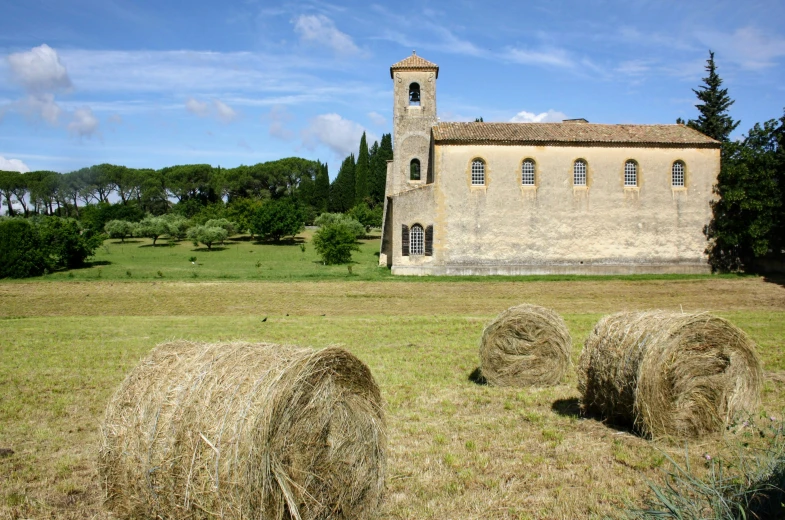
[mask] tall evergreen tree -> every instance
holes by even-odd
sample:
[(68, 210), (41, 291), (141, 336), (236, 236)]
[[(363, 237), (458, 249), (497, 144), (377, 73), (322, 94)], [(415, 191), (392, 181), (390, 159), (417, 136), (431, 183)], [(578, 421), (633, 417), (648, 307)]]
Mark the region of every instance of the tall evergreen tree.
[(728, 96), (727, 89), (721, 89), (722, 81), (716, 71), (713, 52), (709, 51), (710, 57), (705, 68), (708, 73), (707, 77), (703, 78), (704, 85), (692, 90), (701, 102), (695, 106), (701, 112), (697, 120), (691, 120), (686, 124), (692, 128), (699, 131), (712, 138), (722, 142), (727, 142), (732, 131), (739, 125), (740, 121), (735, 121), (727, 114), (728, 108), (735, 102)]
[(329, 208), (331, 212), (346, 212), (354, 205), (355, 195), (355, 159), (353, 154), (352, 154), (344, 160), (338, 174), (333, 182), (330, 186), (330, 193)]
[(370, 159), (367, 141), (366, 134), (364, 131), (360, 143), (359, 151), (355, 168), (355, 197), (354, 204), (358, 204), (364, 201), (369, 194), (369, 189), (368, 182), (370, 174)]
[(374, 202), (378, 203), (383, 201), (385, 193), (387, 166), (387, 161), (393, 159), (393, 151), (391, 134), (383, 134), (380, 145), (373, 155), (373, 159), (371, 169), (371, 174), (369, 180), (369, 194)]
[(319, 213), (324, 212), (328, 210), (330, 184), (329, 180), (328, 167), (327, 163), (321, 164), (320, 162), (316, 176), (314, 194), (314, 206)]

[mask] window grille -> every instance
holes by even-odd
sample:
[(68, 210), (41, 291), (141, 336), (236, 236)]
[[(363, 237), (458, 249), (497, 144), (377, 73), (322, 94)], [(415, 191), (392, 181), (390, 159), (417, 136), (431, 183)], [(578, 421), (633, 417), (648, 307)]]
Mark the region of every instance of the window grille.
[(472, 164), (471, 177), (472, 185), (485, 185), (485, 163), (481, 160), (474, 160)]
[(575, 186), (586, 186), (587, 182), (586, 165), (585, 161), (579, 160), (574, 162), (574, 182), (573, 182)]
[(684, 164), (678, 161), (673, 163), (672, 170), (672, 187), (684, 187), (685, 183), (685, 179)]
[(410, 237), (409, 249), (410, 255), (423, 255), (425, 251), (425, 240), (424, 231), (421, 225), (416, 224), (411, 227), (410, 233)]
[(534, 161), (527, 159), (522, 164), (522, 185), (529, 186), (535, 185), (535, 168)]
[(410, 165), (410, 180), (419, 181), (421, 177), (420, 174), (420, 161), (417, 159), (412, 159)]
[(637, 172), (637, 163), (634, 161), (628, 161), (625, 163), (624, 178), (624, 185), (627, 187), (633, 187), (638, 185)]

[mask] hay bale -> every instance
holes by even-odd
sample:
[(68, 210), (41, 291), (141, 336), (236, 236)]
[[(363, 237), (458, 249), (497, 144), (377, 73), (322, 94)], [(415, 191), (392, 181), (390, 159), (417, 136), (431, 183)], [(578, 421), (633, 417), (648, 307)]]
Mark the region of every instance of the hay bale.
[(335, 519), (368, 517), (380, 505), (386, 465), (386, 434), (380, 392), (367, 366), (343, 349), (329, 348), (319, 351), (268, 344), (207, 344), (179, 341), (159, 346), (127, 376), (107, 407), (99, 457), (99, 471), (106, 494), (107, 506), (121, 517), (186, 519), (204, 518), (241, 519)]
[(565, 322), (555, 311), (535, 305), (523, 304), (508, 309), (500, 314), (484, 329), (480, 344), (481, 373), (489, 384), (497, 386), (545, 386), (557, 384), (561, 379), (569, 366), (572, 341)]
[(738, 412), (753, 412), (759, 406), (763, 372), (754, 344), (745, 333), (726, 320), (705, 313), (689, 314), (659, 311), (619, 313), (602, 318), (586, 340), (580, 359), (578, 383), (584, 409), (599, 413), (609, 419), (627, 423), (646, 436), (658, 437), (663, 436), (695, 437), (723, 429)]

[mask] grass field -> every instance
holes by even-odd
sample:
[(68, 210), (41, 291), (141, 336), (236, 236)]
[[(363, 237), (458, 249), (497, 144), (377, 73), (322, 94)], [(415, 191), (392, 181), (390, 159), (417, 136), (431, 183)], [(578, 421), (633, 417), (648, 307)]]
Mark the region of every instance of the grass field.
[[(107, 399), (128, 372), (155, 344), (172, 339), (268, 341), (313, 346), (341, 345), (370, 365), (386, 401), (390, 447), (386, 497), (379, 518), (559, 519), (621, 517), (626, 506), (640, 504), (648, 492), (646, 480), (661, 481), (665, 452), (682, 461), (685, 443), (665, 440), (651, 442), (578, 413), (574, 371), (558, 386), (546, 389), (502, 389), (476, 385), (467, 378), (478, 365), (477, 344), (484, 325), (503, 309), (523, 301), (552, 307), (564, 316), (573, 337), (573, 362), (577, 361), (583, 340), (600, 315), (621, 310), (654, 308), (713, 311), (739, 325), (758, 343), (768, 374), (761, 413), (781, 418), (785, 407), (785, 286), (758, 277), (704, 277), (580, 279), (476, 279), (446, 282), (441, 279), (393, 279), (375, 266), (378, 241), (368, 241), (349, 276), (345, 265), (322, 270), (310, 247), (257, 245), (243, 241), (216, 252), (193, 251), (189, 243), (154, 248), (110, 243), (96, 260), (112, 262), (69, 273), (56, 273), (35, 281), (0, 283), (0, 449), (12, 449), (15, 454), (0, 458), (0, 518), (105, 518), (95, 466), (99, 428)], [(705, 468), (701, 455), (726, 452), (730, 434), (686, 443), (694, 468)], [(194, 267), (187, 258), (193, 254), (202, 265)]]

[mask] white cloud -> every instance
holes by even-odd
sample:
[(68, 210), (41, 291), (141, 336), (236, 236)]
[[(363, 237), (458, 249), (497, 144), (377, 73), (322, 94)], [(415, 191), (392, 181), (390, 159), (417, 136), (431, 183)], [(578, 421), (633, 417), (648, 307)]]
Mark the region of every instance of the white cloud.
[(7, 58), (12, 78), (19, 83), (29, 92), (51, 92), (71, 88), (72, 84), (65, 66), (61, 62), (57, 52), (48, 45), (44, 44), (28, 51), (10, 54)]
[[(357, 153), (362, 133), (366, 130), (359, 124), (353, 121), (345, 119), (335, 113), (320, 115), (312, 119), (308, 127), (302, 133), (303, 144), (311, 151), (319, 144), (325, 145), (342, 158), (352, 153)], [(367, 132), (367, 142), (372, 142), (379, 139), (374, 135)]]
[(530, 123), (553, 122), (560, 122), (567, 118), (566, 114), (551, 109), (547, 111), (537, 114), (526, 111), (522, 111), (518, 113), (510, 119), (510, 122), (526, 122)]
[(213, 99), (212, 102), (200, 101), (191, 97), (186, 100), (185, 107), (187, 111), (200, 117), (206, 117), (210, 116), (215, 118), (224, 123), (229, 123), (237, 118), (238, 114), (235, 110), (225, 103), (217, 99)]
[(509, 48), (502, 55), (503, 58), (518, 64), (537, 65), (543, 65), (569, 68), (574, 66), (574, 62), (563, 49), (553, 48), (538, 50), (534, 50), (514, 48)]
[(756, 70), (775, 66), (777, 58), (785, 57), (785, 39), (775, 36), (768, 35), (753, 27), (749, 26), (737, 29), (730, 37), (725, 33), (715, 32), (697, 32), (697, 38), (717, 53), (717, 60), (728, 59), (744, 68)]
[(301, 15), (296, 19), (294, 29), (302, 41), (314, 44), (327, 46), (337, 53), (346, 55), (357, 54), (361, 51), (355, 44), (350, 36), (337, 29), (333, 21), (324, 15)]
[(25, 163), (18, 159), (7, 159), (0, 155), (0, 171), (14, 171), (24, 173), (30, 172), (30, 169)]
[(90, 137), (98, 131), (99, 121), (94, 115), (92, 111), (89, 107), (82, 107), (74, 111), (72, 120), (68, 125), (69, 132), (73, 135), (81, 137)]
[(269, 115), (263, 116), (263, 120), (269, 120), (269, 134), (274, 137), (284, 140), (290, 140), (294, 137), (294, 133), (285, 126), (294, 118), (283, 105), (276, 105), (271, 108)]
[(56, 125), (63, 111), (60, 106), (56, 103), (54, 94), (50, 93), (40, 93), (38, 94), (31, 94), (24, 98), (14, 103), (13, 106), (26, 115), (33, 118), (40, 118), (52, 125)]
[(214, 101), (213, 99), (213, 104), (217, 118), (224, 123), (228, 123), (236, 119), (238, 115), (236, 111), (226, 104), (216, 98)]
[(387, 121), (385, 117), (378, 113), (373, 111), (367, 114), (372, 123), (377, 126), (381, 126), (385, 125)]

